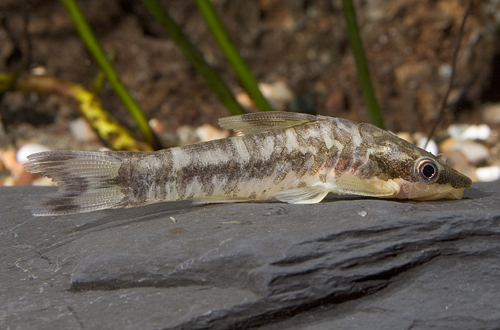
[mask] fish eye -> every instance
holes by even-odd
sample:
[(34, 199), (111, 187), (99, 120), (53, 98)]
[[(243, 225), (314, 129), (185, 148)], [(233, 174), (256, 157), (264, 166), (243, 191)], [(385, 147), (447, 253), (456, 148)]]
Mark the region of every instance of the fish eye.
[(433, 183), (438, 180), (439, 174), (439, 170), (436, 162), (430, 158), (424, 157), (417, 160), (415, 164), (415, 172), (419, 178), (422, 183)]

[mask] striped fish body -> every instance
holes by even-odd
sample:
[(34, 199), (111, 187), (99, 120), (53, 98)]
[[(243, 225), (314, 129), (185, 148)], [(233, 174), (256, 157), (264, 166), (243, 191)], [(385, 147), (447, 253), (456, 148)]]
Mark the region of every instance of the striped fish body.
[[(281, 112), (272, 112), (229, 117), (220, 120), (221, 127), (239, 130), (246, 135), (163, 150), (151, 153), (135, 152), (113, 152), (51, 151), (31, 155), (25, 167), (28, 171), (44, 174), (60, 184), (59, 193), (42, 201), (34, 210), (34, 215), (54, 215), (86, 212), (109, 208), (138, 206), (163, 201), (172, 201), (190, 199), (200, 203), (229, 202), (276, 199), (290, 203), (318, 203), (330, 192), (380, 197), (432, 199), (439, 198), (460, 198), (464, 188), (470, 187), (470, 179), (453, 170), (430, 154), (391, 134), (368, 124), (362, 124), (338, 118)], [(427, 171), (434, 171), (432, 180), (422, 178), (417, 169), (419, 162), (431, 162)]]

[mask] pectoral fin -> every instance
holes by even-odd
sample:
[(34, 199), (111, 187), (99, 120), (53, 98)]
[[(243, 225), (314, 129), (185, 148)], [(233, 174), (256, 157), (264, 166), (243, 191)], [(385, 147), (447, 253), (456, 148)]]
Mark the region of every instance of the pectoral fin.
[(333, 192), (340, 194), (351, 194), (374, 197), (387, 197), (395, 195), (399, 192), (399, 187), (394, 181), (386, 181), (375, 178), (368, 180), (361, 179), (353, 174), (345, 172), (341, 175), (339, 179), (335, 182), (336, 186)]
[(260, 133), (297, 126), (317, 120), (316, 116), (307, 114), (276, 111), (268, 112), (252, 113), (226, 117), (219, 119), (219, 125), (225, 129), (231, 129), (246, 134), (251, 134)]
[(289, 189), (276, 192), (276, 193), (272, 196), (280, 201), (285, 202), (292, 204), (312, 204), (321, 202), (329, 192), (325, 187), (319, 186), (315, 187), (309, 187)]

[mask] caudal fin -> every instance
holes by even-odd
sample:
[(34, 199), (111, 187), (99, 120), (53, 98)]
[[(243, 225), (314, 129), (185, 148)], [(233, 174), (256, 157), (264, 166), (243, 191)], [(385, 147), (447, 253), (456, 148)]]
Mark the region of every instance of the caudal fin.
[(32, 208), (32, 214), (36, 216), (43, 216), (62, 215), (88, 212), (105, 209), (119, 207), (124, 195), (116, 181), (122, 161), (118, 158), (113, 156), (111, 152), (62, 151), (48, 151), (34, 154), (28, 156), (29, 161), (24, 166), (27, 171), (33, 173), (39, 173), (48, 177), (59, 183), (59, 189), (55, 194), (47, 196)]

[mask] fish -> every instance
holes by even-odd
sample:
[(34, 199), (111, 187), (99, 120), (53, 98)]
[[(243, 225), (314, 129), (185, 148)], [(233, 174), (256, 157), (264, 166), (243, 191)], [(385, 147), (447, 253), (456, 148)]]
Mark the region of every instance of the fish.
[(239, 132), (238, 136), (198, 143), (151, 152), (119, 151), (78, 151), (60, 150), (39, 152), (28, 156), (29, 160), (24, 166), (27, 171), (44, 175), (59, 183), (59, 190), (33, 206), (32, 214), (36, 216), (54, 216), (88, 212), (106, 209), (132, 207), (167, 201), (193, 200), (196, 204), (274, 200), (294, 204), (320, 203), (328, 193), (356, 195), (380, 198), (411, 199), (416, 200), (461, 199), (465, 189), (471, 187), (471, 179), (450, 167), (442, 157), (433, 155), (398, 137), (394, 134), (367, 123), (361, 123), (339, 118), (309, 114), (274, 111), (231, 116), (219, 119), (219, 126)]

